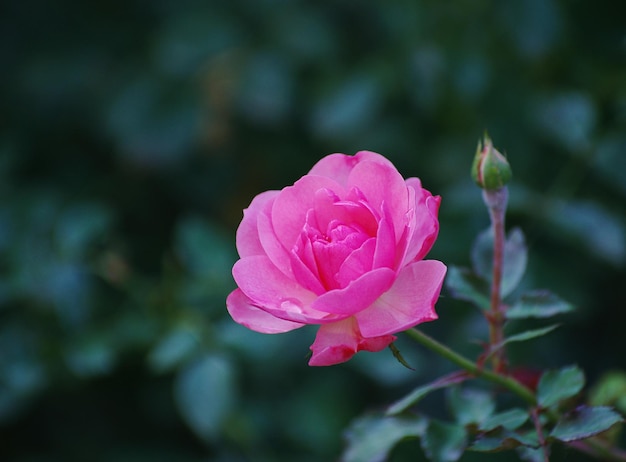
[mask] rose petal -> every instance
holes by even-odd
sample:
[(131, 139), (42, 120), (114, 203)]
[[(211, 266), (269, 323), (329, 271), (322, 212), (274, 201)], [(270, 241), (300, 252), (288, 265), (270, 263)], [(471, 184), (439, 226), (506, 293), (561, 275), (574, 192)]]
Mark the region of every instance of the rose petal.
[(276, 317), (251, 304), (251, 300), (240, 290), (236, 289), (227, 297), (226, 301), (227, 309), (232, 318), (238, 323), (250, 329), (258, 332), (270, 334), (287, 332), (305, 326), (303, 324), (285, 320)]
[(254, 197), (248, 208), (244, 209), (243, 214), (243, 218), (236, 232), (236, 244), (238, 252), (241, 258), (254, 255), (262, 255), (265, 253), (260, 242), (257, 226), (258, 217), (262, 210), (267, 204), (271, 204), (274, 198), (278, 195), (279, 191), (266, 191)]
[(372, 161), (365, 161), (356, 165), (350, 174), (348, 181), (350, 187), (354, 186), (359, 188), (367, 199), (368, 204), (378, 213), (382, 213), (382, 204), (386, 203), (389, 208), (389, 211), (394, 228), (395, 236), (400, 236), (406, 223), (406, 214), (408, 207), (408, 190), (404, 180), (400, 174), (393, 166), (389, 166)]
[(394, 227), (389, 209), (385, 203), (381, 204), (382, 214), (382, 218), (379, 223), (376, 242), (376, 246), (373, 263), (373, 268), (378, 268), (382, 267), (395, 268), (396, 253), (396, 241)]
[(271, 220), (276, 237), (286, 250), (290, 251), (296, 242), (303, 228), (308, 210), (314, 208), (314, 199), (317, 191), (323, 189), (327, 189), (335, 193), (340, 196), (344, 193), (343, 189), (338, 183), (331, 179), (319, 176), (307, 175), (298, 180), (293, 186), (285, 188), (281, 191), (275, 199), (272, 207)]
[(439, 296), (447, 268), (443, 263), (435, 260), (417, 261), (402, 269), (392, 287), (379, 298), (368, 308), (355, 315), (359, 325), (360, 330), (364, 337), (373, 337), (400, 332), (420, 323), (436, 319), (437, 315), (434, 309), (434, 305)]
[(370, 238), (358, 249), (352, 252), (341, 265), (339, 271), (335, 277), (336, 280), (340, 288), (344, 288), (364, 274), (372, 270), (372, 265), (376, 243), (376, 239)]
[(364, 350), (373, 352), (382, 350), (397, 338), (391, 335), (374, 338), (363, 338), (359, 330), (355, 319), (351, 317), (341, 321), (323, 325), (318, 331), (314, 342), (310, 348), (313, 354), (309, 362), (309, 366), (327, 366), (341, 363), (350, 359), (356, 352)]
[(410, 240), (408, 243), (406, 253), (403, 261), (403, 265), (419, 260), (425, 257), (432, 247), (437, 237), (439, 229), (438, 214), (439, 207), (441, 200), (440, 196), (433, 196), (426, 190), (422, 188), (420, 180), (416, 178), (410, 178), (405, 181), (409, 184), (409, 189), (414, 191), (415, 205), (414, 219), (411, 221)]
[(259, 239), (264, 252), (276, 267), (289, 277), (293, 277), (292, 267), (291, 266), (289, 253), (279, 241), (275, 233), (273, 225), (271, 221), (271, 214), (273, 201), (267, 203), (259, 213), (257, 224)]
[(330, 322), (347, 317), (318, 311), (311, 308), (311, 303), (317, 297), (314, 293), (304, 288), (294, 280), (289, 278), (276, 268), (267, 256), (253, 256), (241, 259), (235, 263), (232, 270), (235, 281), (244, 294), (250, 299), (253, 305), (260, 307), (267, 312), (282, 319), (306, 324)]
[(391, 162), (380, 154), (370, 151), (360, 151), (353, 155), (349, 155), (338, 153), (332, 154), (325, 157), (316, 163), (309, 172), (310, 175), (317, 175), (331, 178), (343, 186), (347, 186), (348, 182), (348, 178), (353, 168), (358, 164), (365, 161), (370, 161), (396, 169)]
[(359, 278), (353, 281), (345, 288), (332, 290), (320, 296), (312, 303), (311, 307), (316, 310), (339, 315), (352, 315), (365, 309), (369, 306), (385, 292), (391, 287), (395, 276), (395, 272), (387, 268), (379, 268), (363, 275)]

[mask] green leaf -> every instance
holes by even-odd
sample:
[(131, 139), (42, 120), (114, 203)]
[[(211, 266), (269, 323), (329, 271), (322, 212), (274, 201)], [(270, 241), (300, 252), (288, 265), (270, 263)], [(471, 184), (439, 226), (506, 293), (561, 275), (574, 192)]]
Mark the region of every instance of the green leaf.
[(492, 431), (499, 427), (502, 427), (508, 430), (514, 430), (518, 428), (527, 421), (529, 416), (527, 411), (519, 408), (515, 408), (489, 416), (488, 418), (483, 421), (479, 427), (483, 431)]
[(486, 310), (490, 309), (489, 288), (487, 282), (468, 269), (449, 265), (446, 280), (446, 287), (451, 293), (453, 297), (459, 299), (471, 302), (481, 309)]
[(518, 455), (523, 461), (532, 462), (545, 462), (546, 458), (546, 455), (544, 451), (548, 451), (549, 448), (545, 449), (541, 447), (529, 447), (525, 446), (517, 448)]
[[(517, 287), (525, 272), (527, 263), (527, 249), (523, 232), (518, 228), (514, 228), (509, 233), (505, 242), (502, 280), (500, 290), (502, 298), (506, 297)], [(474, 271), (490, 283), (492, 279), (493, 263), (493, 232), (491, 227), (479, 234), (472, 248), (471, 257)]]
[(607, 405), (614, 406), (619, 412), (626, 412), (626, 373), (620, 370), (606, 372), (597, 382), (592, 389), (589, 395), (589, 403), (592, 405)]
[(235, 382), (234, 371), (231, 363), (221, 356), (208, 354), (198, 360), (190, 364), (177, 375), (175, 384), (174, 393), (179, 411), (187, 423), (196, 434), (205, 441), (214, 440), (220, 433), (222, 424), (234, 405), (235, 399)]
[(417, 416), (408, 417), (384, 416), (373, 414), (359, 418), (351, 424), (346, 433), (348, 444), (346, 449), (341, 458), (341, 462), (383, 462), (395, 445), (403, 439), (409, 437), (418, 437), (424, 434), (428, 423), (425, 418)]
[(623, 422), (623, 418), (610, 407), (600, 406), (581, 406), (562, 417), (557, 423), (550, 434), (550, 437), (566, 442), (574, 441), (590, 437), (605, 431), (617, 423)]
[(538, 404), (544, 407), (548, 407), (577, 394), (584, 387), (585, 379), (582, 370), (575, 366), (570, 366), (557, 370), (547, 371), (541, 377), (538, 384), (537, 393)]
[(487, 419), (495, 410), (495, 402), (490, 394), (482, 390), (467, 388), (454, 387), (449, 389), (448, 402), (455, 417), (457, 422), (462, 425), (474, 424), (479, 425)]
[(433, 391), (447, 387), (461, 382), (467, 379), (468, 375), (463, 371), (460, 371), (444, 376), (435, 381), (417, 388), (407, 395), (390, 406), (385, 415), (395, 415), (404, 411), (415, 404), (425, 396)]
[(428, 458), (432, 462), (455, 462), (461, 457), (467, 445), (467, 434), (464, 427), (456, 424), (450, 424), (443, 422), (434, 420), (429, 423), (427, 430), (421, 439), (421, 444), (424, 451)]
[(560, 324), (554, 324), (541, 328), (533, 329), (516, 334), (510, 336), (505, 339), (502, 345), (508, 344), (509, 343), (526, 341), (535, 338), (545, 335), (551, 332), (560, 326)]
[(519, 446), (536, 447), (539, 445), (537, 436), (534, 430), (529, 432), (518, 433), (502, 428), (501, 430), (493, 431), (488, 434), (477, 439), (469, 449), (473, 451), (482, 452), (493, 452), (513, 449)]
[(565, 301), (548, 291), (544, 290), (540, 290), (527, 293), (521, 296), (520, 299), (507, 310), (506, 315), (507, 319), (536, 318), (544, 318), (571, 311), (574, 309), (573, 305)]

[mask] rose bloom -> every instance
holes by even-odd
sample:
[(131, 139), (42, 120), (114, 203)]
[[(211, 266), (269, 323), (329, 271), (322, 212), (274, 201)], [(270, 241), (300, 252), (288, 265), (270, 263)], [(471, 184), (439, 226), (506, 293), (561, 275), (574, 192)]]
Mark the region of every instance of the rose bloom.
[(375, 152), (361, 151), (355, 155), (333, 154), (322, 159), (304, 176), (293, 185), (278, 191), (267, 191), (256, 196), (245, 211), (236, 235), (236, 244), (240, 258), (231, 270), (238, 287), (226, 299), (228, 311), (235, 321), (255, 331), (265, 333), (282, 333), (311, 324), (319, 325), (309, 364), (313, 366), (331, 365), (347, 361), (359, 350), (380, 351), (396, 339), (393, 334), (437, 318), (434, 305), (439, 296), (446, 270), (445, 264), (435, 260), (423, 260), (437, 238), (440, 198), (423, 189), (418, 178), (404, 179), (390, 161)]

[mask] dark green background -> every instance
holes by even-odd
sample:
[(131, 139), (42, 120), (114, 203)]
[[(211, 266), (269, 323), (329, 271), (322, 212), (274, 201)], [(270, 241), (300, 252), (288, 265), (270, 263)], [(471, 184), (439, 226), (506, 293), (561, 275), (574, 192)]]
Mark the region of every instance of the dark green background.
[[(606, 369), (626, 368), (626, 26), (626, 3), (612, 0), (449, 1), (145, 0), (94, 2), (3, 1), (0, 14), (0, 460), (20, 462), (85, 461), (331, 461), (340, 458), (343, 430), (356, 416), (397, 399), (413, 387), (452, 368), (403, 338), (398, 345), (417, 372), (406, 371), (389, 353), (361, 354), (343, 366), (309, 369), (306, 356), (316, 330), (309, 328), (278, 336), (256, 335), (231, 321), (223, 301), (234, 285), (229, 271), (236, 258), (234, 235), (242, 210), (256, 193), (292, 184), (325, 154), (370, 149), (388, 156), (405, 176), (419, 176), (429, 190), (442, 196), (440, 237), (430, 256), (450, 264), (468, 265), (471, 241), (489, 223), (479, 192), (468, 177), (477, 140), (486, 128), (499, 149), (506, 152), (514, 170), (508, 224), (523, 227), (531, 250), (525, 288), (549, 288), (579, 307), (575, 314), (563, 316), (560, 331), (509, 351), (514, 363), (541, 368), (580, 363), (592, 384)], [(469, 355), (480, 352), (475, 341), (485, 338), (484, 322), (472, 307), (452, 300), (445, 293), (438, 305), (440, 320), (424, 329)], [(393, 460), (420, 460), (419, 444), (411, 442), (400, 447)], [(425, 412), (445, 418), (441, 395), (434, 395), (420, 406)]]

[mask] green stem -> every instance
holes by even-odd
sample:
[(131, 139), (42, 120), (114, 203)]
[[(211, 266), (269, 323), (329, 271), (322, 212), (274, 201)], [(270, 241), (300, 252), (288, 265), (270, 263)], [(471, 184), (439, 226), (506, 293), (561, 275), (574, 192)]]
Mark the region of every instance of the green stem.
[(474, 362), (470, 360), (417, 329), (413, 328), (405, 331), (410, 337), (437, 354), (447, 359), (476, 377), (482, 378), (505, 388), (518, 396), (532, 406), (536, 406), (537, 402), (535, 396), (531, 390), (516, 380), (509, 376), (503, 375), (480, 367)]

